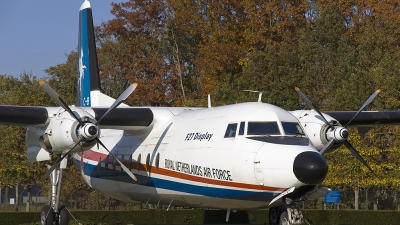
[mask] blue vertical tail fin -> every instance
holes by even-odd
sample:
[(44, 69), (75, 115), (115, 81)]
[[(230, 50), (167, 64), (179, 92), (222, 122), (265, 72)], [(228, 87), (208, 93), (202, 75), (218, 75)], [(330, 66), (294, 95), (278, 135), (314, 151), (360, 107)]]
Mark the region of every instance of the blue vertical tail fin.
[(92, 104), (91, 92), (94, 91), (100, 92), (101, 90), (98, 65), (97, 59), (96, 46), (94, 34), (94, 29), (92, 15), (92, 11), (91, 6), (89, 1), (85, 1), (80, 7), (79, 18), (79, 27), (78, 50), (78, 58), (79, 62), (78, 66), (77, 85), (77, 99), (76, 106), (90, 107)]

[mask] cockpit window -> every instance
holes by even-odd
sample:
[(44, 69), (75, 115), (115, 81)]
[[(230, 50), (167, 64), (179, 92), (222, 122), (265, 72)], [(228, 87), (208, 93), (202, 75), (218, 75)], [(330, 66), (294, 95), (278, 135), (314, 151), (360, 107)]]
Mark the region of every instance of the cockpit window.
[(245, 122), (241, 122), (240, 124), (239, 131), (239, 135), (244, 135), (245, 126)]
[(282, 122), (282, 126), (286, 135), (305, 135), (305, 134), (302, 128), (299, 123), (293, 122)]
[(248, 135), (280, 135), (280, 133), (277, 122), (276, 121), (274, 122), (248, 122), (247, 136)]
[(226, 132), (224, 138), (235, 137), (237, 128), (237, 123), (233, 123), (235, 124), (228, 124)]

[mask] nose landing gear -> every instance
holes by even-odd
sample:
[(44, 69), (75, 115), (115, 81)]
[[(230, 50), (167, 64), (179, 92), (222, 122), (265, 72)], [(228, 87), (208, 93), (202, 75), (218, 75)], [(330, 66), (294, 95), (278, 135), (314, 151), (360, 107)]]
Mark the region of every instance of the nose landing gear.
[(269, 224), (272, 225), (286, 225), (299, 224), (303, 224), (304, 221), (303, 216), (299, 208), (297, 207), (293, 204), (286, 204), (279, 206), (270, 208), (269, 211)]

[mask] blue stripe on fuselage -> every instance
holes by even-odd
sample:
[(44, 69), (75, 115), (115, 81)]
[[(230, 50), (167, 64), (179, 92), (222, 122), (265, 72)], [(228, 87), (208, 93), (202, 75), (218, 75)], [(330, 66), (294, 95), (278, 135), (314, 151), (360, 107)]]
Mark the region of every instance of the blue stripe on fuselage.
[[(159, 178), (152, 177), (135, 174), (138, 181), (135, 181), (131, 178), (124, 172), (115, 170), (108, 168), (107, 170), (103, 167), (99, 167), (83, 161), (84, 165), (84, 173), (86, 176), (90, 176), (94, 178), (109, 180), (120, 182), (129, 183), (137, 185), (141, 185), (149, 187), (158, 188), (175, 191), (210, 197), (229, 199), (243, 200), (252, 201), (263, 201), (268, 202), (272, 200), (278, 193), (269, 192), (263, 191), (256, 191), (236, 190), (224, 188), (210, 187), (203, 186), (199, 185), (188, 184)], [(74, 159), (75, 162), (78, 168), (80, 168), (80, 160)]]

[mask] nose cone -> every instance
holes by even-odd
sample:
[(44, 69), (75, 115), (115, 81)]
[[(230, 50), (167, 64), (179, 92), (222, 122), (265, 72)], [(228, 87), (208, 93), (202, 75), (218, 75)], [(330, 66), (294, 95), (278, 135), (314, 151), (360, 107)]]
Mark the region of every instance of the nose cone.
[(318, 152), (306, 151), (308, 152), (303, 152), (296, 156), (293, 166), (293, 171), (298, 180), (306, 184), (318, 184), (322, 182), (326, 176), (328, 171), (328, 166), (326, 162), (322, 156)]

